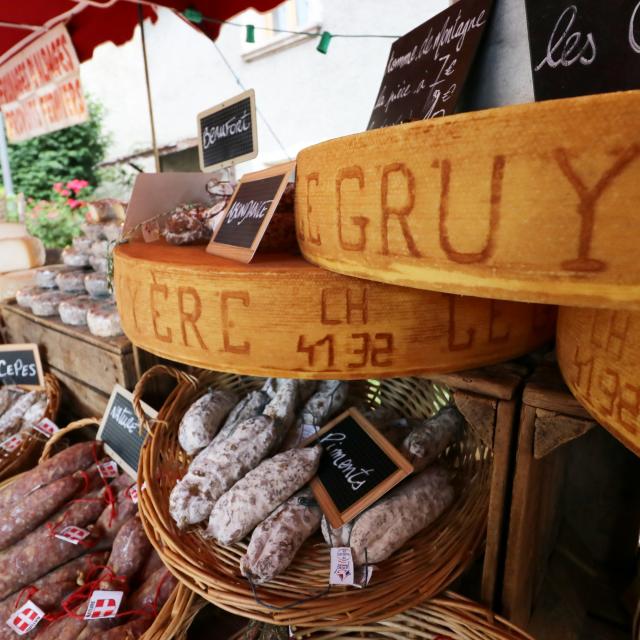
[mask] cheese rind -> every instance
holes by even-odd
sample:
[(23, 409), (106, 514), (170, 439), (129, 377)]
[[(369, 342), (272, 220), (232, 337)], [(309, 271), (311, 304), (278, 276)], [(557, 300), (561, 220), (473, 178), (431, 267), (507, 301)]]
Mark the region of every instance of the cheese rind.
[(46, 254), (44, 246), (38, 238), (32, 237), (23, 237), (21, 238), (8, 238), (0, 239), (0, 273), (29, 269), (43, 265), (45, 261)]

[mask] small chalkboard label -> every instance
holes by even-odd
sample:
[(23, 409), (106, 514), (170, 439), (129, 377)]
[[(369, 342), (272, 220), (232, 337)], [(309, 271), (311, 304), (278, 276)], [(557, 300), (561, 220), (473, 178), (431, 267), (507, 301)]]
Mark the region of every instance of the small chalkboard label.
[(487, 21), (493, 0), (460, 0), (453, 5), (397, 40), (392, 45), (381, 86), (377, 96), (367, 129), (375, 129), (417, 120), (454, 114), (457, 101), (469, 71)]
[(626, 90), (640, 88), (640, 0), (575, 0), (563, 2), (556, 0), (526, 0), (526, 8), (535, 98), (541, 100)]
[(320, 506), (332, 527), (337, 528), (348, 522), (380, 498), (413, 471), (411, 464), (394, 448), (364, 416), (354, 408), (350, 408), (324, 427), (304, 444), (317, 443), (322, 445), (323, 451), (318, 472), (311, 482), (311, 487)]
[(241, 178), (223, 214), (223, 218), (207, 248), (207, 252), (247, 263), (251, 261), (267, 228), (286, 186), (296, 162), (288, 162), (257, 172), (246, 174)]
[[(132, 478), (136, 479), (140, 452), (146, 435), (141, 431), (139, 421), (135, 413), (132, 402), (133, 398), (132, 394), (121, 386), (116, 384), (111, 395), (99, 429), (96, 438), (104, 443), (104, 449)], [(146, 404), (142, 403), (143, 410), (149, 418), (153, 419), (157, 416), (157, 412)]]
[(257, 130), (255, 102), (255, 92), (251, 89), (212, 108), (198, 114), (198, 140), (200, 167), (202, 171), (211, 171), (236, 164), (256, 157), (258, 152), (257, 139)]
[(34, 344), (9, 344), (7, 345), (0, 345), (0, 385), (18, 385), (26, 387), (44, 387), (44, 377), (38, 345)]

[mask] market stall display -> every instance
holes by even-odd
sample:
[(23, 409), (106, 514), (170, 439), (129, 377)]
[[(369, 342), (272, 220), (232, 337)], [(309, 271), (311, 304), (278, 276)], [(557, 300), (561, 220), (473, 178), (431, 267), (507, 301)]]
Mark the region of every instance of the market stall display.
[(629, 204), (639, 200), (639, 186), (636, 177), (640, 151), (634, 142), (640, 91), (628, 91), (488, 109), (400, 125), (331, 140), (302, 150), (297, 159), (296, 217), (298, 237), (304, 257), (315, 264), (340, 273), (391, 284), (491, 298), (602, 308), (638, 308), (640, 285), (635, 242), (639, 221)]
[(134, 241), (119, 246), (114, 250), (115, 294), (124, 331), (134, 344), (162, 357), (205, 368), (251, 375), (354, 379), (395, 376), (458, 370), (501, 361), (540, 347), (552, 338), (555, 322), (555, 309), (542, 306), (451, 296), (349, 278), (320, 269), (292, 254), (257, 254), (250, 266), (208, 254), (199, 246), (171, 246), (160, 240), (150, 243)]
[[(258, 587), (243, 577), (240, 566), (247, 549), (247, 541), (234, 542), (254, 529), (271, 509), (248, 510), (250, 519), (245, 523), (246, 511), (228, 538), (225, 530), (218, 531), (218, 524), (208, 533), (200, 526), (177, 525), (173, 520), (171, 504), (177, 481), (185, 475), (190, 462), (179, 443), (180, 422), (190, 407), (211, 388), (232, 391), (239, 397), (261, 390), (265, 380), (224, 374), (205, 373), (197, 380), (176, 371), (180, 383), (161, 409), (141, 454), (139, 481), (147, 483), (139, 504), (147, 533), (165, 563), (192, 589), (221, 608), (239, 615), (282, 624), (296, 624), (306, 628), (320, 627), (328, 623), (375, 620), (388, 617), (440, 591), (467, 567), (482, 539), (486, 523), (491, 454), (471, 429), (466, 428), (461, 437), (440, 456), (440, 463), (453, 470), (454, 502), (426, 528), (387, 560), (378, 562), (367, 588), (345, 590), (339, 587), (328, 587), (329, 549), (317, 535), (303, 544), (289, 567), (270, 581)], [(419, 379), (391, 379), (378, 382), (353, 382), (347, 401), (374, 408), (378, 403), (402, 415), (426, 418), (447, 402), (446, 390)], [(262, 505), (259, 477), (268, 471), (260, 471), (281, 456), (313, 455), (313, 446), (278, 454), (250, 471), (217, 501), (214, 508), (226, 512), (234, 519), (235, 505), (256, 491), (256, 505)], [(280, 502), (304, 485), (304, 476), (297, 481), (292, 477), (274, 499)], [(236, 426), (226, 438), (241, 438), (242, 431), (254, 418), (250, 418)], [(139, 397), (147, 383), (158, 371), (150, 370), (141, 380), (134, 395)], [(197, 456), (190, 472), (197, 483)], [(205, 522), (209, 516), (203, 512), (197, 516), (199, 522)], [(231, 472), (237, 457), (231, 457), (228, 468)], [(206, 451), (216, 445), (217, 434)], [(215, 517), (214, 522), (221, 524), (227, 520)], [(272, 484), (264, 482), (264, 490), (269, 491)], [(218, 537), (224, 544), (212, 540), (211, 536)], [(262, 449), (268, 455), (269, 445)]]

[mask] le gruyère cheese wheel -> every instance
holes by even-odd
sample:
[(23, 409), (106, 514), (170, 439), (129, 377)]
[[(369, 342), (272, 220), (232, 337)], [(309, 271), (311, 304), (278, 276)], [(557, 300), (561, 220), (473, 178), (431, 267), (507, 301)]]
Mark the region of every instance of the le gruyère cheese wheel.
[(152, 243), (130, 242), (115, 249), (115, 292), (123, 330), (133, 343), (163, 357), (208, 369), (263, 376), (351, 379), (408, 375), (459, 370), (505, 360), (536, 348), (553, 336), (555, 310), (551, 307), (462, 297), (392, 286), (343, 276), (315, 267), (298, 256), (281, 254), (259, 254), (247, 265), (205, 253), (204, 247), (172, 246), (162, 240)]
[(557, 357), (564, 379), (575, 396), (593, 417), (631, 450), (640, 456), (640, 312), (574, 308), (561, 308), (559, 315), (557, 337)]
[(302, 150), (297, 157), (296, 219), (299, 242), (304, 256), (315, 264), (340, 273), (398, 285), (484, 297), (578, 306), (640, 309), (640, 263), (636, 241), (640, 234), (640, 126), (640, 90), (503, 107), (399, 125), (328, 141)]
[(34, 237), (0, 238), (0, 273), (25, 270), (40, 266), (44, 264), (46, 256), (45, 248), (41, 241)]

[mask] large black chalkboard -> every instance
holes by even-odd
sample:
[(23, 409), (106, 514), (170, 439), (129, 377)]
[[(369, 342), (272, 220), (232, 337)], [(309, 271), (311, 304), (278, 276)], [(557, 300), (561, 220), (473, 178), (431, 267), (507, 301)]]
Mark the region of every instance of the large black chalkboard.
[(334, 527), (347, 522), (383, 495), (412, 471), (411, 466), (387, 440), (353, 407), (325, 427), (313, 439), (322, 445), (323, 451), (317, 475), (312, 482), (313, 492), (328, 519)]
[[(140, 452), (146, 434), (140, 431), (140, 425), (132, 404), (132, 394), (119, 385), (115, 385), (97, 435), (97, 439), (103, 441), (105, 451), (132, 477), (136, 479)], [(157, 414), (151, 407), (143, 404), (144, 412), (151, 418), (155, 418)]]
[(381, 86), (377, 96), (367, 129), (374, 129), (411, 121), (453, 114), (458, 99), (489, 16), (492, 0), (460, 0), (453, 5), (399, 39), (392, 45)]
[(40, 387), (44, 385), (44, 380), (38, 345), (34, 344), (10, 344), (8, 345), (0, 345), (0, 385), (16, 385)]
[(640, 0), (526, 0), (526, 7), (535, 98), (541, 100), (640, 88)]
[(210, 171), (255, 157), (257, 153), (257, 139), (255, 115), (255, 100), (253, 90), (242, 94), (198, 115), (200, 164), (203, 171)]

